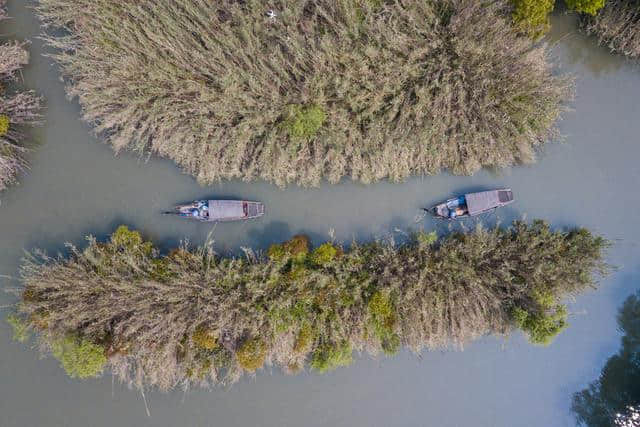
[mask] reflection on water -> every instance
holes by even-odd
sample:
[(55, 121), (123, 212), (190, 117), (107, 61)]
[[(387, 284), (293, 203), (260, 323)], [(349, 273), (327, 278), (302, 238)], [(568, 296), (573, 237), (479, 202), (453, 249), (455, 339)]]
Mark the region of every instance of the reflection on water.
[[(628, 406), (635, 406), (640, 408), (640, 291), (635, 295), (630, 296), (623, 305), (618, 314), (618, 323), (620, 331), (624, 334), (622, 338), (622, 345), (618, 353), (610, 357), (602, 370), (600, 377), (585, 389), (574, 395), (572, 408), (576, 415), (578, 422), (590, 427), (607, 427), (612, 425), (617, 414), (626, 414)], [(634, 426), (640, 425), (640, 421)]]

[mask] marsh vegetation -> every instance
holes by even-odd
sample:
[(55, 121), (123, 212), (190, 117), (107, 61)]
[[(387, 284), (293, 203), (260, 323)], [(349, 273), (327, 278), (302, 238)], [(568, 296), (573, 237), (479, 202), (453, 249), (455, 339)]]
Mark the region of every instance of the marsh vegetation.
[(78, 377), (96, 376), (107, 368), (122, 381), (138, 387), (149, 385), (165, 390), (178, 386), (228, 384), (269, 364), (291, 373), (308, 367), (320, 373), (351, 363), (353, 352), (393, 354), (404, 347), (416, 352), (426, 349), (459, 348), (472, 339), (489, 334), (506, 334), (521, 328), (534, 344), (548, 344), (567, 324), (568, 312), (561, 300), (595, 285), (594, 276), (606, 272), (602, 254), (609, 243), (584, 229), (552, 231), (546, 223), (537, 220), (531, 224), (516, 221), (510, 228), (478, 229), (465, 233), (454, 233), (440, 239), (433, 233), (418, 232), (403, 245), (384, 240), (361, 245), (354, 243), (348, 250), (332, 241), (311, 249), (308, 238), (300, 235), (261, 254), (247, 250), (242, 258), (221, 257), (208, 248), (190, 249), (184, 245), (164, 256), (138, 233), (122, 226), (103, 244), (90, 237), (85, 250), (69, 246), (70, 256), (53, 258), (37, 252), (22, 267), (24, 289), (18, 313), (11, 317), (18, 339), (25, 340), (30, 332), (35, 332), (41, 349), (56, 356), (70, 375)]
[(314, 187), (324, 180), (334, 183), (345, 177), (367, 183), (382, 179), (400, 181), (412, 174), (434, 174), (446, 168), (456, 174), (470, 174), (483, 167), (497, 168), (534, 161), (536, 151), (553, 133), (553, 127), (571, 94), (571, 80), (553, 73), (546, 48), (513, 29), (510, 4), (506, 1), (442, 0), (305, 0), (275, 1), (266, 6), (263, 1), (147, 0), (39, 0), (38, 12), (49, 34), (47, 38), (68, 81), (68, 94), (79, 99), (84, 116), (117, 152), (126, 149), (170, 158), (204, 184), (222, 179), (265, 180), (284, 186), (291, 183)]
[[(26, 43), (15, 41), (0, 42), (0, 191), (16, 182), (17, 175), (28, 166), (23, 156), (27, 150), (21, 143), (23, 136), (21, 129), (25, 126), (31, 126), (39, 124), (41, 119), (40, 113), (42, 101), (33, 91), (27, 91), (15, 88), (15, 84), (20, 76), (20, 70), (29, 62), (29, 55), (26, 49)], [(0, 23), (7, 18), (5, 0), (0, 0)]]
[(614, 51), (632, 58), (636, 58), (640, 57), (640, 1), (636, 0), (607, 0), (603, 9), (594, 17), (586, 17), (583, 21), (583, 27), (587, 33), (592, 34), (597, 37), (600, 43)]

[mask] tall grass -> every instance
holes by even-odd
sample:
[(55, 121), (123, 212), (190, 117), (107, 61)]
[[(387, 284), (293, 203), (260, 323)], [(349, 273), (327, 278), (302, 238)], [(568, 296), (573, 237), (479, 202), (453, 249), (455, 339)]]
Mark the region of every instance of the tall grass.
[[(26, 43), (14, 41), (0, 43), (0, 191), (4, 189), (9, 185), (15, 183), (17, 175), (28, 166), (23, 156), (27, 148), (20, 144), (23, 137), (21, 128), (25, 126), (31, 126), (40, 124), (41, 118), (40, 113), (42, 101), (33, 91), (26, 91), (12, 88), (19, 77), (19, 71), (29, 62), (29, 55), (25, 47)], [(0, 0), (0, 21), (7, 19), (5, 0)]]
[(603, 9), (594, 17), (583, 17), (583, 27), (588, 34), (592, 34), (596, 36), (601, 44), (606, 46), (612, 50), (632, 58), (636, 58), (640, 57), (640, 1), (636, 0), (607, 0)]
[[(12, 319), (21, 338), (27, 328), (37, 331), (41, 348), (61, 359), (69, 374), (83, 377), (96, 375), (108, 367), (122, 381), (140, 387), (151, 385), (165, 390), (176, 386), (228, 384), (266, 364), (294, 373), (308, 365), (318, 373), (351, 363), (352, 351), (393, 354), (403, 346), (415, 351), (461, 346), (473, 338), (489, 334), (505, 334), (521, 326), (535, 343), (546, 343), (566, 325), (566, 310), (559, 300), (594, 286), (594, 274), (606, 272), (602, 256), (608, 242), (582, 229), (555, 232), (539, 220), (530, 225), (516, 221), (511, 228), (455, 233), (438, 240), (434, 234), (418, 233), (405, 245), (380, 242), (352, 246), (348, 251), (331, 242), (311, 250), (305, 236), (297, 236), (282, 245), (273, 245), (264, 256), (247, 250), (245, 258), (221, 258), (208, 248), (179, 248), (164, 257), (138, 234), (122, 226), (103, 244), (90, 237), (86, 249), (70, 248), (70, 258), (52, 258), (40, 253), (25, 261), (22, 272), (25, 287), (19, 311), (23, 320)], [(70, 355), (59, 353), (65, 345)]]
[(79, 99), (84, 116), (117, 152), (126, 149), (169, 157), (204, 183), (233, 178), (267, 180), (282, 186), (292, 183), (313, 186), (325, 179), (334, 183), (347, 176), (366, 183), (386, 178), (397, 182), (413, 174), (434, 174), (446, 168), (457, 174), (470, 174), (482, 167), (495, 168), (534, 161), (535, 150), (549, 137), (571, 91), (569, 79), (553, 74), (545, 47), (515, 33), (511, 25), (510, 6), (503, 1), (447, 0), (277, 0), (273, 2), (221, 0), (39, 0), (38, 12), (48, 30), (48, 43), (59, 51), (55, 56), (68, 80), (68, 94)]

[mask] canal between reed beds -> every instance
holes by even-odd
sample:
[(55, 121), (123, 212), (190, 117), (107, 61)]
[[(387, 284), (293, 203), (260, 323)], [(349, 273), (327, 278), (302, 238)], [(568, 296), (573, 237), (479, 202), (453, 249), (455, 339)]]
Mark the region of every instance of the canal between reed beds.
[[(32, 60), (24, 75), (25, 84), (47, 97), (47, 126), (32, 133), (40, 145), (29, 158), (32, 168), (19, 186), (0, 194), (0, 274), (16, 277), (23, 252), (39, 246), (53, 253), (66, 250), (60, 242), (68, 241), (82, 246), (86, 233), (103, 238), (119, 224), (129, 224), (166, 248), (177, 245), (182, 238), (201, 245), (212, 231), (217, 252), (237, 253), (242, 246), (261, 249), (299, 233), (309, 234), (316, 243), (329, 238), (330, 229), (342, 243), (392, 237), (400, 240), (409, 228), (447, 230), (445, 226), (421, 215), (420, 208), (455, 193), (506, 186), (513, 188), (517, 202), (484, 221), (505, 223), (522, 216), (547, 219), (555, 226), (585, 226), (615, 241), (608, 258), (619, 270), (602, 282), (600, 289), (570, 302), (570, 327), (548, 348), (532, 347), (520, 334), (504, 339), (489, 337), (471, 344), (464, 351), (426, 352), (420, 358), (406, 352), (392, 358), (362, 358), (351, 366), (321, 376), (312, 372), (289, 377), (276, 370), (260, 372), (255, 379), (244, 380), (230, 389), (147, 394), (151, 417), (147, 418), (140, 395), (112, 382), (109, 376), (96, 380), (70, 380), (54, 359), (39, 360), (36, 350), (11, 341), (9, 326), (0, 322), (0, 426), (202, 426), (395, 425), (562, 426), (575, 424), (570, 409), (571, 395), (597, 376), (606, 358), (618, 348), (615, 314), (625, 297), (640, 287), (640, 198), (636, 188), (640, 181), (640, 119), (640, 70), (577, 33), (570, 17), (555, 16), (551, 39), (557, 42), (553, 52), (562, 71), (576, 75), (576, 98), (559, 127), (565, 142), (548, 144), (537, 164), (494, 173), (484, 171), (472, 177), (437, 176), (412, 179), (402, 184), (380, 183), (368, 186), (348, 182), (309, 190), (295, 187), (282, 190), (265, 183), (228, 182), (203, 188), (168, 161), (140, 159), (126, 153), (115, 158), (110, 149), (91, 136), (90, 127), (79, 120), (78, 103), (66, 99), (57, 68), (43, 54), (37, 19), (21, 1), (9, 1), (11, 20), (5, 26), (4, 36), (32, 40)], [(185, 222), (158, 214), (173, 203), (203, 197), (236, 197), (264, 201), (268, 214), (259, 221), (212, 226)], [(18, 299), (10, 293), (0, 293), (0, 306), (8, 306)], [(1, 283), (8, 291), (19, 283), (7, 278)]]

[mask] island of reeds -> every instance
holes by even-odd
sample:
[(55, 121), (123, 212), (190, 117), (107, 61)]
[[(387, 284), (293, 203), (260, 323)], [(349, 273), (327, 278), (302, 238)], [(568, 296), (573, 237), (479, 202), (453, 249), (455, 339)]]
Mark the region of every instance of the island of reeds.
[(601, 44), (611, 49), (612, 51), (620, 53), (631, 58), (636, 58), (640, 57), (640, 1), (636, 0), (607, 0), (603, 9), (598, 12), (596, 16), (587, 16), (583, 17), (583, 27), (588, 34), (592, 34), (596, 36)]
[(320, 373), (351, 363), (353, 352), (393, 354), (403, 347), (419, 353), (422, 349), (459, 348), (471, 339), (491, 334), (504, 335), (521, 328), (535, 344), (548, 344), (567, 324), (568, 311), (562, 299), (595, 286), (595, 277), (607, 270), (602, 257), (608, 242), (582, 228), (555, 232), (542, 220), (531, 223), (514, 222), (511, 227), (458, 232), (439, 238), (433, 233), (418, 232), (404, 244), (382, 241), (353, 245), (348, 249), (331, 241), (311, 249), (308, 238), (299, 235), (284, 243), (272, 245), (264, 255), (247, 250), (243, 257), (220, 257), (209, 247), (190, 249), (184, 245), (164, 256), (138, 233), (121, 225), (104, 244), (89, 236), (86, 249), (69, 246), (69, 257), (51, 257), (39, 252), (26, 260), (22, 269), (24, 288), (17, 312), (10, 317), (18, 339), (25, 340), (34, 331), (42, 351), (53, 354), (72, 377), (93, 377), (108, 369), (121, 380), (136, 387), (152, 386), (164, 390), (179, 386), (228, 384), (269, 364), (290, 373), (309, 368)]
[(67, 81), (69, 95), (78, 98), (86, 120), (119, 152), (124, 149), (171, 158), (203, 184), (223, 179), (266, 180), (282, 186), (292, 183), (313, 187), (324, 180), (334, 183), (345, 177), (367, 183), (382, 179), (400, 181), (412, 174), (434, 174), (446, 168), (456, 174), (470, 174), (483, 167), (496, 168), (534, 161), (535, 152), (553, 133), (553, 126), (571, 93), (571, 80), (554, 73), (545, 47), (514, 27), (511, 2), (500, 0), (279, 0), (266, 3), (261, 0), (39, 0), (37, 10)]
[[(32, 91), (19, 90), (14, 87), (20, 71), (29, 62), (29, 55), (25, 47), (25, 43), (16, 41), (0, 43), (0, 191), (5, 189), (9, 185), (14, 184), (19, 173), (25, 169), (27, 165), (23, 155), (27, 150), (21, 143), (23, 136), (21, 129), (25, 126), (31, 126), (40, 124), (41, 117), (40, 115), (42, 100)], [(5, 0), (0, 0), (0, 22), (7, 19)]]

